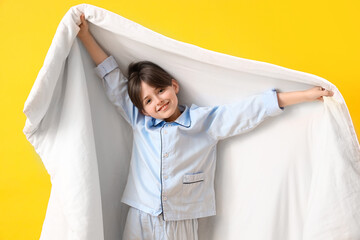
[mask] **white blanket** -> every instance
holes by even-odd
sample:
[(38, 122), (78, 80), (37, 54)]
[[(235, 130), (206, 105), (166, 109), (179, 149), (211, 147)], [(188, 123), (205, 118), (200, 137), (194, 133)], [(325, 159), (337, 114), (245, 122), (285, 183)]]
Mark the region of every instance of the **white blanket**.
[(132, 130), (107, 98), (100, 80), (94, 72), (95, 65), (77, 37), (80, 15), (83, 11), (90, 26), (90, 31), (105, 50), (119, 61), (120, 69), (125, 73), (130, 62), (138, 60), (151, 60), (167, 70), (180, 82), (180, 104), (206, 106), (224, 104), (274, 87), (281, 91), (305, 90), (317, 84), (336, 93), (333, 98), (325, 98), (324, 102), (312, 102), (286, 107), (282, 115), (267, 120), (251, 132), (224, 140), (219, 143), (216, 176), (217, 216), (199, 219), (199, 236), (201, 240), (222, 239), (270, 240), (325, 239), (360, 239), (360, 148), (349, 113), (343, 98), (335, 86), (326, 80), (314, 75), (292, 70), (267, 63), (239, 58), (211, 51), (166, 37), (116, 14), (94, 6), (83, 4), (70, 8), (59, 25), (48, 53), (24, 107), (27, 118), (24, 133), (41, 158), (51, 178), (52, 190), (40, 239), (52, 240), (77, 239), (84, 240), (121, 239), (128, 208), (120, 200), (126, 181), (132, 145)]

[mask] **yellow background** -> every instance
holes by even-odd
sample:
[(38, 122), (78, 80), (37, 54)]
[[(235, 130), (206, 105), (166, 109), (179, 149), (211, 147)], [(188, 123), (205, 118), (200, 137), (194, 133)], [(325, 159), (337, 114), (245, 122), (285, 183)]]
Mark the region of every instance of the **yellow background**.
[[(360, 5), (358, 0), (345, 0), (341, 1), (327, 0), (271, 0), (234, 0), (230, 1), (188, 0), (129, 1), (115, 0), (103, 0), (86, 2), (119, 14), (142, 25), (169, 37), (216, 51), (240, 57), (268, 62), (293, 69), (311, 73), (323, 77), (336, 85), (345, 99), (359, 137), (360, 122), (359, 95), (360, 91), (359, 72), (360, 41), (359, 20)], [(22, 132), (26, 118), (22, 111), (26, 99), (41, 67), (60, 20), (70, 7), (84, 2), (67, 0), (49, 1), (40, 0), (24, 1), (0, 0), (0, 50), (1, 54), (0, 91), (1, 126), (0, 131), (0, 239), (39, 239), (48, 201), (51, 186), (50, 179), (40, 159)]]

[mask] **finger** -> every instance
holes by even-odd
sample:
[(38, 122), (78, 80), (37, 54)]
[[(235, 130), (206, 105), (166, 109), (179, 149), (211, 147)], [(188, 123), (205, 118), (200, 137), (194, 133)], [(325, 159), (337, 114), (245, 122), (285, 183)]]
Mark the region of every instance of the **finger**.
[(85, 16), (83, 13), (81, 16), (81, 22), (85, 24), (83, 25), (86, 25), (86, 21)]
[(322, 96), (333, 96), (334, 93), (332, 91), (328, 90), (324, 90), (324, 95)]
[(84, 18), (84, 25), (87, 26), (88, 26), (88, 22), (85, 17), (85, 14), (83, 18)]

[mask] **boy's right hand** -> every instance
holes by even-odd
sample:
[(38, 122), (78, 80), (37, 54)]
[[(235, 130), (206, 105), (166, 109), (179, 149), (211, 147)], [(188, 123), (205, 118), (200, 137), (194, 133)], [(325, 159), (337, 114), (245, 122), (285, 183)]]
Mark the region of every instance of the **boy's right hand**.
[(80, 17), (81, 23), (79, 24), (80, 30), (77, 35), (81, 40), (85, 38), (89, 35), (88, 23), (85, 19), (84, 13), (82, 13)]
[(89, 30), (88, 23), (85, 19), (85, 15), (82, 13), (80, 17), (81, 22), (79, 25), (80, 30), (79, 31), (77, 36), (81, 41), (89, 53), (96, 65), (98, 65), (105, 60), (108, 56), (104, 51), (98, 44), (94, 38)]

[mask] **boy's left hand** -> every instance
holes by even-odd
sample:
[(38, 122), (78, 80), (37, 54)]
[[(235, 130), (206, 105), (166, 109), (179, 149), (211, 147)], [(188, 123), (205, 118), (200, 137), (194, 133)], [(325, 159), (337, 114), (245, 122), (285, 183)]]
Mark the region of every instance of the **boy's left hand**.
[(325, 96), (330, 97), (334, 95), (334, 93), (332, 91), (328, 90), (325, 89), (320, 86), (317, 86), (312, 88), (304, 91), (307, 97), (307, 100), (310, 101), (318, 100), (323, 101), (323, 96)]

